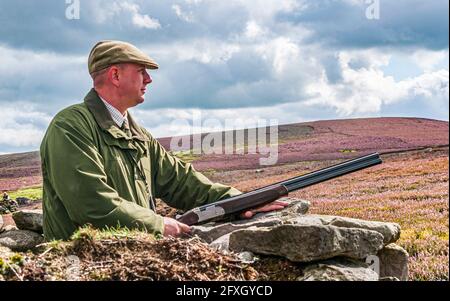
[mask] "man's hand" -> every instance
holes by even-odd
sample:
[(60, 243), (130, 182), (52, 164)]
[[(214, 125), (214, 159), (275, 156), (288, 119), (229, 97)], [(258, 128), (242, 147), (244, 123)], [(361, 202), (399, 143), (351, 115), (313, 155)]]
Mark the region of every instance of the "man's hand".
[(181, 223), (176, 220), (172, 218), (166, 217), (164, 217), (164, 236), (178, 236), (184, 233), (189, 233), (191, 229), (188, 225)]
[(277, 200), (275, 201), (260, 207), (258, 207), (244, 212), (239, 216), (244, 219), (249, 219), (253, 217), (256, 213), (262, 212), (266, 212), (283, 209), (284, 208), (289, 204), (288, 202), (280, 201)]

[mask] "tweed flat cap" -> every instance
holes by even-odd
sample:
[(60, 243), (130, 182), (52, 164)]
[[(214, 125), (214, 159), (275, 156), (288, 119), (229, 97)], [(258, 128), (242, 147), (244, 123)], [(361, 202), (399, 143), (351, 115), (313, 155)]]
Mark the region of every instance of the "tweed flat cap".
[(126, 42), (109, 40), (105, 40), (97, 43), (92, 49), (89, 55), (88, 64), (89, 73), (91, 74), (95, 72), (106, 68), (113, 64), (122, 63), (135, 63), (145, 65), (149, 69), (158, 69), (159, 65), (155, 61), (132, 44)]

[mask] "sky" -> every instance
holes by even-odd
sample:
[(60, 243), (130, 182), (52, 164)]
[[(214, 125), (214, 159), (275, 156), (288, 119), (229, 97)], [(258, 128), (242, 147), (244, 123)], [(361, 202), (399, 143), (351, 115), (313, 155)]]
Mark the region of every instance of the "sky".
[[(120, 40), (133, 43), (159, 63), (161, 69), (149, 71), (154, 81), (148, 87), (144, 103), (131, 109), (131, 114), (156, 137), (161, 137), (225, 129), (226, 121), (239, 119), (248, 127), (257, 119), (283, 124), (318, 120), (392, 116), (429, 118), (449, 121), (449, 0), (216, 0), (126, 0), (122, 1), (106, 0), (1, 0), (0, 5), (0, 104), (2, 117), (0, 123), (0, 154), (37, 150), (48, 125), (57, 112), (82, 100), (93, 85), (87, 69), (87, 57), (94, 44), (101, 40)], [(200, 122), (194, 122), (194, 116), (201, 116)]]

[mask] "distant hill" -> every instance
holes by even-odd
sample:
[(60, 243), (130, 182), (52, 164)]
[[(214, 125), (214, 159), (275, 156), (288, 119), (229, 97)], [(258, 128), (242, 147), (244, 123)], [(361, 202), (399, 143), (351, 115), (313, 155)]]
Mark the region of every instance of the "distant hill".
[(39, 184), (42, 182), (40, 161), (39, 152), (35, 151), (36, 152), (30, 152), (4, 155), (0, 155), (0, 192), (4, 190), (15, 190), (23, 187), (27, 187)]
[[(373, 152), (391, 152), (435, 146), (448, 145), (449, 141), (449, 123), (445, 121), (417, 118), (368, 118), (318, 121), (283, 125), (279, 125), (279, 143), (277, 164), (301, 161), (320, 160), (328, 160), (354, 157)], [(266, 156), (257, 154), (235, 155), (214, 154), (198, 156), (194, 154), (190, 156), (185, 155), (186, 159), (190, 159), (198, 170), (216, 169), (223, 170), (258, 168), (260, 158)], [(170, 150), (171, 137), (159, 138), (163, 146)], [(184, 136), (192, 141), (193, 136)], [(175, 137), (177, 141), (181, 137)], [(203, 134), (202, 139), (207, 135)]]
[[(417, 118), (386, 118), (369, 118), (338, 120), (330, 120), (280, 125), (278, 129), (279, 146), (277, 164), (300, 161), (327, 160), (353, 157), (373, 152), (388, 152), (444, 145), (449, 145), (449, 123), (445, 121)], [(28, 152), (15, 154), (0, 155), (0, 190), (12, 190), (27, 186), (39, 184), (41, 181), (39, 152)], [(243, 131), (245, 141), (243, 145), (237, 144), (235, 148), (244, 150), (245, 155), (232, 154), (226, 155), (221, 151), (217, 154), (197, 155), (186, 148), (184, 152), (174, 152), (174, 154), (186, 161), (192, 162), (196, 169), (201, 170), (217, 169), (224, 170), (259, 168), (259, 159), (268, 155), (254, 154), (248, 154), (248, 145), (256, 141), (248, 138), (248, 130)], [(170, 151), (171, 136), (158, 139), (165, 148)], [(175, 137), (177, 141), (182, 138), (192, 141), (192, 136)], [(235, 130), (233, 142), (236, 142), (236, 132), (240, 132)], [(270, 137), (266, 134), (266, 141), (270, 141)], [(203, 134), (202, 140), (209, 134)], [(225, 136), (225, 132), (220, 135)]]

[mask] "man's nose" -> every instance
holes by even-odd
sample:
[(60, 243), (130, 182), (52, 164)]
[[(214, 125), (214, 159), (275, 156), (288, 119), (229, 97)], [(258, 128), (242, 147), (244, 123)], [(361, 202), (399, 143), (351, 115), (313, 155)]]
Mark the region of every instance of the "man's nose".
[(146, 71), (146, 76), (144, 78), (144, 83), (146, 84), (150, 84), (152, 82), (152, 78)]

